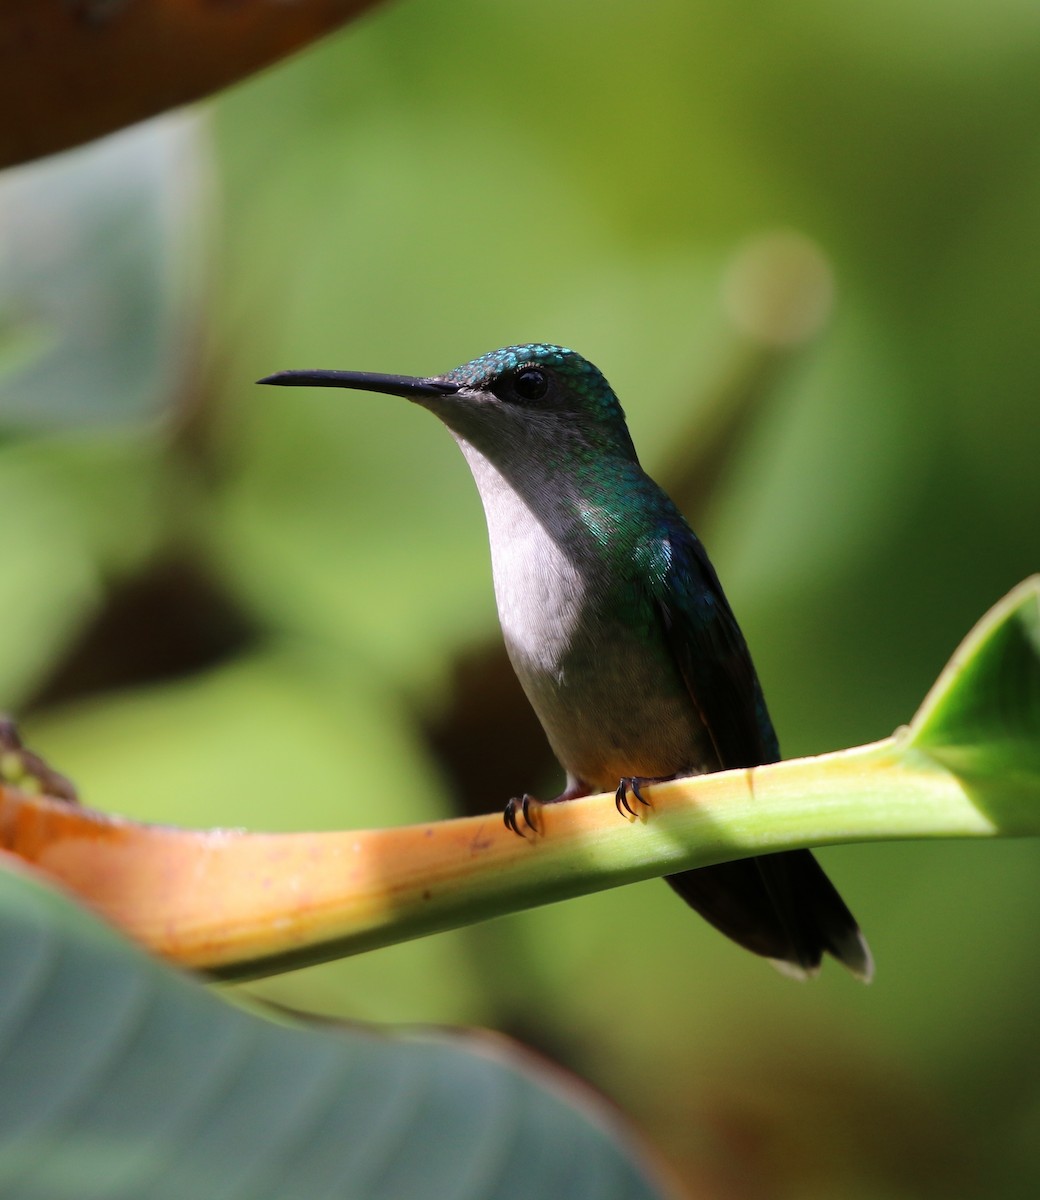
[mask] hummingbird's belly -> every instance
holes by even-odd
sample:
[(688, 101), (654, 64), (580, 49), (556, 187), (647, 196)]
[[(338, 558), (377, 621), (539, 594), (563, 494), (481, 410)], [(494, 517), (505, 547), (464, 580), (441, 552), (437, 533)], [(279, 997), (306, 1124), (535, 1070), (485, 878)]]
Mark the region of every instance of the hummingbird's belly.
[(543, 658), (535, 663), (509, 648), (517, 674), (558, 759), (572, 781), (579, 781), (594, 790), (613, 790), (623, 776), (640, 776), (653, 778), (706, 770), (713, 760), (712, 747), (695, 708), (662, 639), (639, 636), (620, 622), (600, 621), (564, 649), (550, 666)]
[(512, 664), (558, 759), (573, 783), (579, 781), (592, 790), (614, 789), (622, 776), (660, 777), (703, 769), (713, 762), (712, 747), (666, 643), (658, 618), (640, 585), (580, 542), (570, 541), (538, 523), (508, 490), (488, 511), (497, 604), (501, 626)]

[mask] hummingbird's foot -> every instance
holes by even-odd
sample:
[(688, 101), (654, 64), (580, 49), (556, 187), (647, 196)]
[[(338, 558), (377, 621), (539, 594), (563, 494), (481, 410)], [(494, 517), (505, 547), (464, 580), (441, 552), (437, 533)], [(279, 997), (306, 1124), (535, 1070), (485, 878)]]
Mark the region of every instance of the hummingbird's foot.
[(506, 804), (503, 816), (505, 826), (519, 836), (526, 837), (521, 822), (534, 832), (539, 832), (536, 820), (536, 813), (543, 803), (536, 798), (526, 793), (519, 797), (512, 797)]
[(647, 808), (652, 808), (652, 803), (643, 796), (641, 790), (641, 785), (663, 782), (675, 776), (664, 777), (625, 777), (620, 780), (615, 796), (615, 802), (619, 815), (624, 816), (625, 812), (634, 817), (638, 815), (629, 802), (629, 794), (642, 805)]

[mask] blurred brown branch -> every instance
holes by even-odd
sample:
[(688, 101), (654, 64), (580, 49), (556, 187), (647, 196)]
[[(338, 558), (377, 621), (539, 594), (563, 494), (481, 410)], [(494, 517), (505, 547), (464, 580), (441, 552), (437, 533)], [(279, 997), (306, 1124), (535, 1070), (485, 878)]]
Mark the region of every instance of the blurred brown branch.
[(0, 107), (8, 116), (0, 133), (0, 168), (65, 149), (209, 94), (296, 50), (374, 5), (375, 0), (301, 0), (278, 4), (256, 0), (146, 0), (67, 0), (40, 4), (39, 0), (7, 0), (0, 18)]

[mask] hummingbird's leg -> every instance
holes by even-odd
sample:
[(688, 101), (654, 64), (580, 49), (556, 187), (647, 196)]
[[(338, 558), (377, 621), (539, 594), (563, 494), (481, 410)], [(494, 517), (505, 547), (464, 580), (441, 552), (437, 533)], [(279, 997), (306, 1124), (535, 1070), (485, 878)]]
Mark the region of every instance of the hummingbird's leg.
[(505, 807), (503, 818), (505, 826), (519, 836), (525, 838), (526, 834), (521, 826), (521, 822), (533, 831), (538, 832), (538, 827), (535, 819), (535, 815), (542, 802), (525, 792), (522, 796), (510, 798)]
[(588, 796), (599, 790), (578, 779), (568, 776), (567, 786), (563, 792), (552, 800), (551, 803), (559, 803)]
[(507, 803), (504, 813), (504, 825), (520, 836), (526, 836), (520, 825), (521, 820), (531, 829), (538, 833), (537, 813), (544, 803), (558, 803), (583, 797), (592, 794), (594, 789), (582, 781), (568, 776), (567, 788), (552, 800), (544, 802), (527, 793), (520, 797), (513, 797)]
[(615, 794), (615, 803), (620, 816), (626, 812), (631, 816), (637, 816), (636, 811), (632, 808), (628, 798), (629, 794), (638, 802), (649, 809), (653, 804), (643, 796), (641, 790), (642, 785), (664, 782), (677, 778), (675, 774), (662, 777), (643, 777), (637, 776), (621, 778)]

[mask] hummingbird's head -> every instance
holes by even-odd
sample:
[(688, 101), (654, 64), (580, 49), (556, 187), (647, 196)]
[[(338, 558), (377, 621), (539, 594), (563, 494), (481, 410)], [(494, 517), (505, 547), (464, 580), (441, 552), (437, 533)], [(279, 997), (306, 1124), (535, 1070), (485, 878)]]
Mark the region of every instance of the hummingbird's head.
[(556, 460), (571, 453), (615, 455), (636, 460), (621, 404), (599, 369), (569, 348), (535, 342), (490, 352), (445, 374), (431, 377), (410, 377), (338, 371), (286, 371), (265, 378), (258, 382), (285, 385), (336, 386), (401, 395), (431, 410), (462, 440), (469, 443), (491, 460)]
[(586, 450), (601, 454), (619, 453), (635, 458), (621, 405), (599, 368), (573, 351), (554, 344), (532, 343), (492, 351), (444, 375), (443, 382), (456, 385), (459, 390), (439, 403), (429, 404), (453, 431), (493, 458), (496, 449), (512, 454), (524, 451), (558, 456), (561, 452)]

